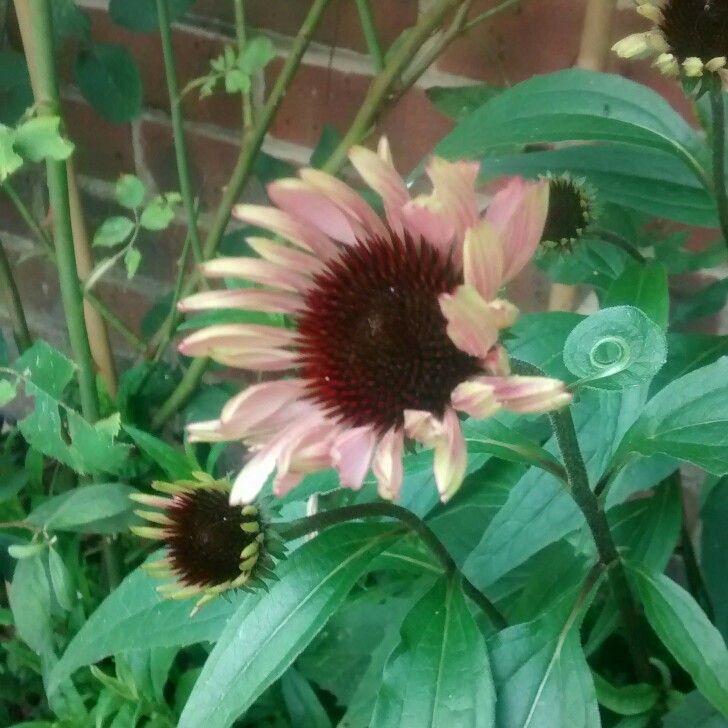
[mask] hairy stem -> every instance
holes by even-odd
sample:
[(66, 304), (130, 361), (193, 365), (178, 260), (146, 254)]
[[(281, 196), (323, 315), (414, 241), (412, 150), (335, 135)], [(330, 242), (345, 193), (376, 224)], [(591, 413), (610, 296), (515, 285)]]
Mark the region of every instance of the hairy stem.
[[(77, 273), (69, 200), (68, 176), (65, 163), (49, 160), (47, 164), (47, 172), (50, 204), (53, 211), (54, 239), (62, 298), (71, 346), (78, 369), (80, 395), (82, 411), (87, 420), (95, 422), (99, 415), (99, 406), (92, 355), (84, 316), (83, 299)], [(59, 95), (54, 52), (51, 0), (28, 0), (33, 21), (35, 64), (37, 74), (38, 110), (39, 115), (59, 116)]]
[(378, 73), (384, 66), (384, 56), (379, 39), (369, 0), (356, 0), (357, 9), (359, 14), (361, 24), (368, 51), (373, 64)]
[(712, 85), (709, 95), (711, 104), (712, 122), (712, 162), (714, 195), (716, 199), (718, 218), (725, 245), (728, 247), (728, 200), (726, 188), (725, 155), (725, 141), (726, 133), (724, 100), (721, 85), (716, 82)]
[(19, 351), (22, 353), (32, 345), (32, 339), (28, 326), (20, 294), (15, 281), (11, 265), (3, 245), (0, 242), (0, 290), (4, 291), (7, 305), (12, 324), (14, 337)]
[(635, 260), (642, 264), (646, 264), (647, 260), (634, 245), (620, 235), (606, 229), (598, 228), (593, 233), (603, 240), (621, 249), (631, 256)]
[(392, 503), (382, 501), (343, 507), (323, 512), (278, 526), (279, 531), (284, 539), (290, 541), (319, 530), (349, 521), (372, 517), (387, 517), (399, 520), (420, 538), (442, 564), (447, 575), (460, 575), (463, 580), (464, 591), (471, 598), (498, 629), (504, 629), (507, 625), (506, 619), (492, 602), (463, 575), (445, 547), (428, 525), (413, 513), (407, 509)]
[(203, 261), (202, 250), (202, 243), (200, 238), (197, 217), (197, 212), (191, 187), (191, 182), (187, 149), (184, 131), (184, 123), (181, 106), (182, 102), (179, 92), (176, 64), (174, 54), (168, 4), (168, 0), (157, 0), (157, 7), (170, 106), (173, 131), (173, 137), (180, 190), (187, 219), (192, 251), (195, 261), (199, 264)]

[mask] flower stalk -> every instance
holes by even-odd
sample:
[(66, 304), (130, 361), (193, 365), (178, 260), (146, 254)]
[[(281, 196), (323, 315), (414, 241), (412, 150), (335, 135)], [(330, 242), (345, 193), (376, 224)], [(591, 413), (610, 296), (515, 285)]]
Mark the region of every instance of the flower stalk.
[(278, 530), (282, 538), (289, 542), (319, 530), (343, 523), (371, 517), (384, 517), (398, 519), (411, 531), (417, 535), (441, 563), (448, 576), (461, 575), (464, 591), (477, 605), (497, 629), (502, 630), (508, 625), (505, 617), (492, 602), (463, 575), (445, 547), (428, 525), (408, 509), (391, 503), (382, 501), (348, 506), (322, 512), (278, 526)]
[(22, 353), (32, 345), (32, 341), (20, 294), (15, 281), (11, 265), (3, 245), (0, 242), (0, 289), (5, 292), (8, 309), (12, 323), (14, 337), (19, 351)]
[[(94, 422), (99, 418), (99, 406), (93, 361), (85, 320), (81, 287), (78, 278), (69, 200), (69, 190), (66, 163), (50, 160), (46, 163), (50, 204), (53, 211), (55, 252), (58, 264), (61, 293), (72, 351), (79, 370), (79, 383), (82, 411), (87, 421)], [(35, 64), (37, 76), (38, 115), (59, 116), (59, 93), (55, 62), (51, 4), (49, 0), (29, 0), (34, 38)]]
[(357, 7), (363, 32), (371, 60), (377, 72), (379, 72), (383, 69), (385, 61), (372, 13), (371, 6), (369, 0), (356, 0)]

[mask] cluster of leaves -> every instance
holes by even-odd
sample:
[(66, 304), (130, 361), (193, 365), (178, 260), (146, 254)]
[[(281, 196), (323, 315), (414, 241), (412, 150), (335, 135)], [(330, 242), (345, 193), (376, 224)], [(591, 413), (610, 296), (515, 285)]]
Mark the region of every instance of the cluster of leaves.
[[(92, 426), (78, 412), (74, 362), (41, 341), (12, 362), (3, 347), (0, 363), (0, 407), (12, 410), (0, 436), (0, 566), (10, 597), (0, 610), (0, 724), (28, 728), (275, 726), (279, 728), (396, 728), (447, 725), (481, 728), (649, 728), (659, 719), (666, 728), (728, 727), (728, 543), (724, 536), (728, 494), (728, 337), (680, 333), (674, 325), (715, 311), (725, 303), (725, 284), (717, 284), (683, 305), (671, 306), (667, 276), (720, 263), (724, 242), (697, 254), (683, 250), (684, 235), (649, 232), (646, 223), (655, 217), (689, 225), (716, 226), (715, 201), (705, 185), (708, 151), (703, 138), (652, 91), (614, 75), (568, 71), (532, 79), (505, 91), (488, 86), (433, 91), (430, 98), (458, 124), (434, 151), (447, 157), (483, 160), (483, 181), (506, 173), (530, 176), (567, 171), (590, 181), (601, 203), (599, 225), (654, 253), (642, 264), (593, 235), (568, 258), (545, 256), (538, 263), (556, 282), (589, 284), (602, 308), (597, 314), (545, 313), (523, 316), (506, 335), (509, 354), (573, 385), (577, 394), (572, 410), (586, 467), (640, 609), (638, 626), (655, 675), (645, 683), (631, 665), (621, 619), (582, 514), (559, 477), (558, 445), (545, 419), (504, 415), (464, 423), (469, 468), (463, 488), (445, 507), (436, 500), (430, 451), (406, 454), (402, 505), (424, 520), (458, 565), (458, 573), (447, 573), (418, 540), (387, 522), (346, 524), (292, 546), (269, 591), (232, 594), (190, 616), (190, 603), (163, 599), (141, 564), (150, 553), (126, 532), (136, 521), (128, 495), (148, 490), (151, 479), (186, 480), (197, 470), (222, 478), (240, 459), (224, 445), (195, 445), (174, 434), (166, 442), (151, 432), (149, 414), (177, 382), (180, 374), (155, 362), (125, 371), (116, 401), (101, 390), (104, 417)], [(142, 82), (126, 48), (91, 43), (86, 16), (69, 0), (53, 1), (58, 33), (82, 39), (76, 62), (76, 83), (98, 112), (112, 121), (126, 121), (139, 112)], [(171, 223), (180, 198), (174, 193), (151, 198), (138, 177), (119, 179), (114, 195), (126, 214), (105, 220), (93, 239), (98, 248), (120, 248), (94, 271), (89, 287), (121, 257), (131, 278), (142, 259), (135, 243), (140, 230), (162, 230)], [(24, 162), (71, 153), (55, 118), (15, 118), (0, 129), (0, 174), (11, 175)], [(222, 81), (228, 93), (248, 92), (253, 74), (273, 59), (271, 43), (256, 38), (239, 51), (227, 49), (199, 84), (204, 96)], [(377, 500), (374, 478), (357, 493), (341, 493), (332, 471), (311, 476), (281, 502), (284, 521), (305, 515), (307, 497), (318, 493), (321, 510)], [(701, 505), (700, 563), (696, 562), (684, 519), (680, 466), (688, 463), (708, 475)], [(131, 31), (148, 33), (157, 27), (156, 5), (147, 0), (110, 0), (111, 19)], [(186, 406), (184, 421), (216, 417), (231, 387), (205, 383)], [(178, 327), (241, 321), (286, 325), (282, 316), (222, 310)], [(501, 630), (475, 608), (464, 585), (465, 578), (492, 600), (510, 624)], [(262, 183), (291, 172), (287, 165), (260, 153), (254, 169)], [(310, 162), (316, 167), (339, 139), (327, 128)], [(246, 231), (225, 238), (224, 253), (251, 254), (240, 243)], [(191, 6), (191, 0), (169, 0), (173, 20)], [(146, 336), (158, 328), (157, 308), (142, 325)]]

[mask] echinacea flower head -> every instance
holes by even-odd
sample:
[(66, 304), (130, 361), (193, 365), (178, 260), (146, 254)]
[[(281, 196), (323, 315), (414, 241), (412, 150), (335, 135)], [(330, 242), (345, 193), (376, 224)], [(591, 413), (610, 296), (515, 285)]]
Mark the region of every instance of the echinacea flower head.
[(568, 174), (546, 177), (549, 185), (549, 203), (546, 221), (541, 238), (541, 248), (546, 251), (553, 251), (559, 253), (571, 253), (593, 224), (596, 217), (595, 197), (583, 179), (575, 178)]
[(687, 78), (711, 77), (716, 73), (724, 86), (728, 84), (728, 3), (724, 0), (637, 0), (637, 11), (654, 23), (649, 31), (628, 36), (614, 45), (613, 50), (620, 56), (626, 58), (646, 56), (652, 54), (657, 55), (654, 65), (664, 74), (670, 76), (682, 75)]
[(191, 425), (190, 436), (199, 440), (242, 440), (253, 453), (234, 483), (232, 503), (250, 503), (273, 473), (273, 494), (284, 495), (307, 474), (332, 467), (338, 471), (342, 486), (359, 489), (371, 467), (383, 497), (396, 499), (403, 479), (402, 455), (406, 437), (434, 448), (434, 475), (442, 500), (448, 499), (462, 483), (468, 457), (457, 411), (484, 418), (504, 408), (519, 412), (543, 412), (563, 405), (571, 399), (561, 382), (547, 378), (508, 377), (507, 358), (498, 342), (499, 330), (511, 325), (518, 310), (498, 296), (501, 286), (515, 276), (532, 257), (541, 238), (548, 207), (548, 183), (512, 179), (481, 216), (475, 193), (478, 164), (433, 158), (427, 169), (433, 191), (413, 198), (392, 163), (385, 140), (377, 153), (357, 146), (350, 151), (350, 161), (367, 184), (382, 198), (384, 218), (347, 184), (316, 169), (303, 169), (299, 178), (279, 180), (268, 187), (275, 207), (240, 205), (236, 217), (285, 239), (287, 244), (259, 237), (247, 241), (260, 257), (217, 259), (203, 265), (207, 277), (239, 277), (264, 287), (199, 293), (181, 302), (183, 311), (238, 308), (288, 314), (292, 328), (245, 325), (207, 326), (183, 340), (179, 351), (190, 356), (208, 356), (226, 365), (268, 372), (290, 372), (290, 378), (253, 385), (229, 401), (218, 420)]
[(161, 541), (167, 552), (162, 559), (145, 564), (145, 568), (160, 578), (168, 577), (172, 580), (157, 589), (168, 598), (179, 599), (198, 597), (193, 613), (216, 596), (228, 590), (238, 588), (252, 588), (262, 583), (262, 578), (272, 578), (273, 555), (284, 556), (283, 547), (261, 509), (257, 505), (233, 506), (229, 504), (230, 484), (224, 481), (217, 481), (203, 473), (195, 473), (196, 481), (154, 482), (151, 487), (164, 495), (136, 493), (130, 496), (134, 501), (157, 510), (136, 510), (138, 515), (154, 525), (132, 527), (133, 532), (140, 536)]

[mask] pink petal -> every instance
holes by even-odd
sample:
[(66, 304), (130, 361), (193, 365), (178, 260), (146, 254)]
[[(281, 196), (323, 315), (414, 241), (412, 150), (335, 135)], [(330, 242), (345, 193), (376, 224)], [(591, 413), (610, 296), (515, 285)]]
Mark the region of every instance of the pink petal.
[(475, 288), (486, 302), (495, 298), (502, 283), (504, 262), (504, 254), (502, 241), (500, 236), (491, 223), (483, 221), (466, 231), (464, 241), (463, 261), (464, 281)]
[(443, 419), (445, 438), (435, 446), (433, 469), (436, 483), (441, 500), (445, 504), (460, 487), (465, 475), (467, 464), (467, 451), (465, 442), (457, 415), (452, 408), (448, 408)]
[(362, 228), (357, 223), (353, 223), (330, 199), (314, 188), (299, 179), (283, 179), (270, 184), (267, 189), (270, 198), (278, 207), (296, 220), (300, 220), (319, 230), (329, 237), (347, 244), (354, 244), (358, 238), (364, 237)]
[(511, 376), (509, 377), (491, 377), (488, 381), (495, 389), (495, 396), (507, 410), (518, 413), (542, 413), (557, 409), (569, 403), (573, 396), (566, 391), (566, 387), (564, 383), (558, 380), (544, 377)]
[(510, 361), (506, 350), (499, 342), (491, 350), (485, 358), (481, 359), (481, 363), (486, 371), (493, 376), (506, 376), (510, 375)]
[(280, 498), (285, 496), (298, 486), (305, 476), (305, 473), (297, 473), (287, 472), (282, 474), (278, 473), (275, 477), (273, 482), (272, 491), (275, 496)]
[(340, 430), (338, 426), (321, 418), (317, 413), (310, 421), (305, 429), (297, 433), (295, 437), (291, 437), (281, 452), (278, 465), (279, 473), (291, 472), (310, 473), (326, 469), (332, 465), (331, 450), (335, 439)]
[(225, 442), (229, 439), (220, 429), (221, 424), (219, 420), (211, 420), (188, 424), (186, 429), (188, 436), (188, 441), (192, 443), (197, 442)]
[(433, 157), (427, 166), (426, 171), (433, 185), (433, 195), (438, 201), (438, 208), (447, 214), (456, 232), (458, 238), (462, 239), (467, 229), (475, 225), (478, 220), (478, 206), (475, 196), (475, 185), (480, 167), (479, 163), (463, 161), (451, 162), (438, 157)]
[(325, 195), (343, 211), (345, 215), (359, 223), (366, 231), (370, 237), (386, 237), (388, 232), (378, 215), (362, 197), (344, 182), (319, 170), (311, 168), (305, 168), (298, 173), (305, 182)]
[(310, 284), (310, 280), (295, 269), (284, 267), (253, 257), (230, 257), (211, 260), (200, 265), (200, 269), (207, 278), (238, 278), (273, 287), (296, 292), (305, 291)]
[(307, 250), (315, 253), (326, 260), (338, 254), (337, 246), (323, 233), (295, 219), (286, 213), (271, 207), (243, 204), (236, 206), (233, 212), (236, 217), (244, 222), (264, 228), (284, 237), (291, 242)]
[(442, 213), (417, 200), (413, 200), (400, 209), (401, 219), (406, 229), (416, 240), (422, 238), (444, 253), (450, 253), (452, 241), (456, 231), (453, 222), (448, 215)]
[(451, 397), (451, 404), (457, 410), (463, 411), (472, 417), (479, 419), (485, 419), (500, 410), (502, 406), (495, 394), (495, 388), (488, 377), (481, 377), (460, 383), (453, 391)]
[(238, 309), (260, 311), (274, 313), (295, 313), (302, 305), (302, 300), (297, 296), (290, 293), (271, 290), (257, 289), (235, 289), (220, 291), (212, 291), (194, 294), (182, 300), (178, 305), (178, 310), (185, 312), (221, 309)]
[(258, 349), (251, 349), (241, 352), (230, 352), (226, 350), (213, 349), (207, 354), (210, 358), (219, 363), (230, 367), (254, 371), (261, 371), (279, 372), (295, 368), (299, 365), (299, 353), (280, 349), (270, 349), (260, 348)]
[(376, 441), (375, 431), (368, 427), (358, 427), (341, 432), (336, 438), (331, 449), (332, 462), (339, 474), (342, 487), (358, 490), (363, 486), (364, 480), (369, 469)]
[(374, 190), (383, 200), (385, 205), (397, 208), (404, 206), (410, 199), (406, 185), (402, 178), (396, 171), (391, 161), (391, 156), (386, 153), (388, 158), (384, 158), (378, 154), (361, 146), (353, 146), (349, 153), (349, 158), (352, 164), (370, 188)]
[(428, 411), (418, 410), (404, 410), (404, 428), (407, 436), (420, 442), (426, 445), (432, 446), (443, 438), (445, 434), (443, 423), (432, 413)]
[(549, 189), (547, 181), (528, 183), (516, 177), (507, 187), (496, 194), (485, 215), (485, 219), (493, 224), (502, 236), (504, 253), (504, 275), (503, 282), (507, 282), (520, 272), (536, 251), (542, 235), (548, 211)]
[(236, 427), (242, 432), (241, 439), (245, 436), (245, 433), (253, 430), (270, 418), (286, 405), (302, 396), (303, 392), (303, 384), (301, 380), (292, 379), (263, 383), (251, 386), (228, 401), (223, 408), (219, 420), (227, 427)]
[(402, 457), (404, 442), (404, 433), (402, 429), (392, 428), (385, 433), (377, 446), (372, 465), (372, 469), (378, 483), (378, 490), (380, 497), (389, 500), (396, 499), (399, 495), (403, 479), (403, 472)]
[(448, 335), (458, 348), (472, 356), (480, 358), (485, 358), (498, 339), (498, 330), (487, 304), (473, 287), (469, 285), (461, 285), (451, 294), (441, 294), (439, 300), (442, 312), (448, 322), (447, 327)]
[(317, 273), (324, 267), (324, 263), (311, 255), (283, 244), (259, 237), (251, 237), (246, 240), (249, 246), (264, 259), (272, 264), (292, 270), (304, 275), (313, 275)]
[(213, 350), (226, 351), (233, 353), (242, 353), (248, 350), (258, 348), (272, 348), (292, 344), (297, 335), (295, 331), (278, 327), (249, 324), (221, 324), (206, 327), (188, 336), (179, 343), (178, 350), (186, 356), (208, 356)]

